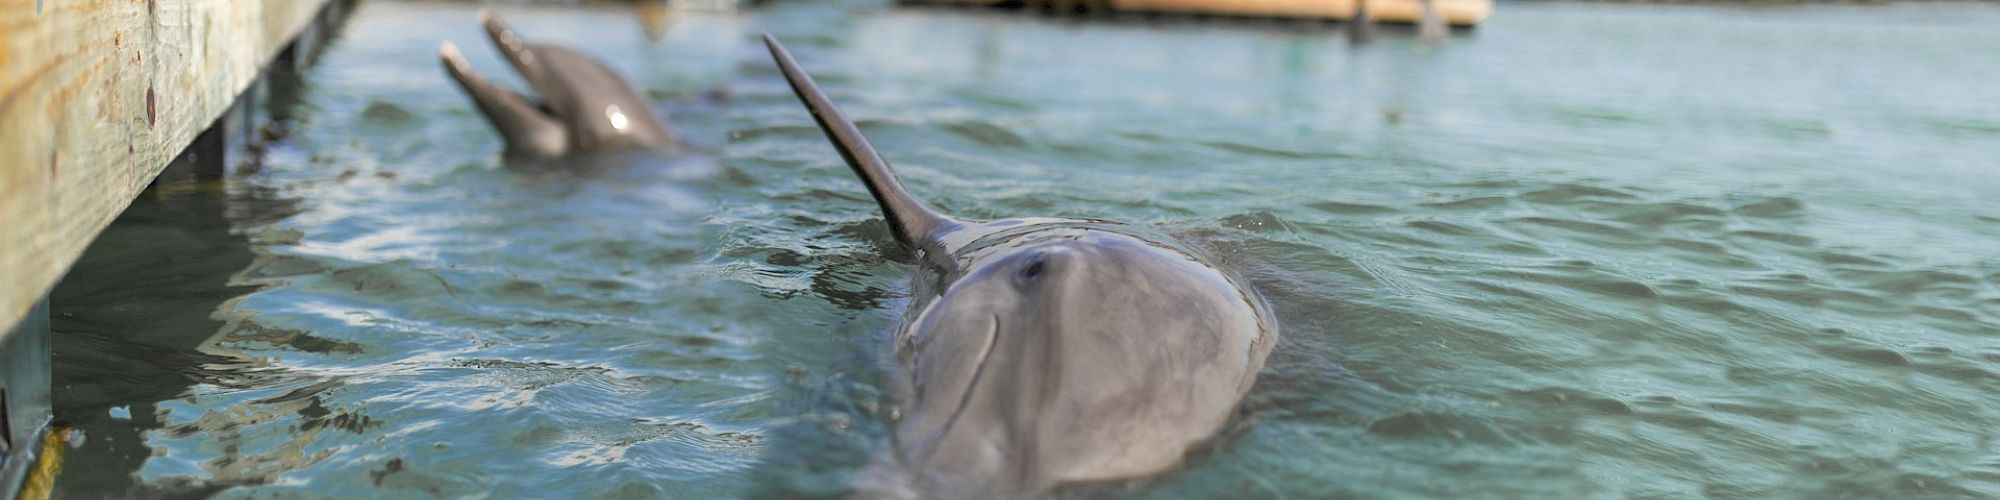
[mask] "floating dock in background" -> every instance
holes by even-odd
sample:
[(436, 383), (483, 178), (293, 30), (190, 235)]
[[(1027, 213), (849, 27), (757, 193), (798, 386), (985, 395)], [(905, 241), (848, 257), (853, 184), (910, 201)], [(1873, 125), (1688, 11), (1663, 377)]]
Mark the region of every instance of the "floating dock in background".
[(46, 296), (96, 236), (171, 164), (190, 177), (219, 177), (224, 169), (228, 133), (254, 137), (255, 108), (271, 71), (295, 71), (307, 65), (351, 4), (351, 0), (157, 0), (122, 2), (80, 2), (49, 0), (0, 0), (0, 333), (0, 426), (0, 497), (13, 497), (30, 471), (51, 417), (50, 336)]
[[(1266, 18), (1282, 18), (1329, 21), (1352, 21), (1363, 6), (1373, 22), (1416, 24), (1422, 18), (1423, 0), (897, 0), (906, 5), (1004, 6), (1033, 7), (1083, 13), (1144, 13)], [(1464, 27), (1479, 24), (1490, 18), (1494, 8), (1494, 0), (1434, 0), (1434, 5), (1443, 21), (1449, 25)]]

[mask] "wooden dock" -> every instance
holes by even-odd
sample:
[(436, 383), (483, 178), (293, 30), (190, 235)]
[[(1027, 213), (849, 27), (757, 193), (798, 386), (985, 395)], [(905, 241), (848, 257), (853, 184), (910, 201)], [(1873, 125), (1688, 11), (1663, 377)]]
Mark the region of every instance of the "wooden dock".
[(0, 0), (0, 333), (0, 441), (0, 495), (11, 496), (25, 474), (49, 417), (47, 293), (106, 226), (171, 163), (219, 166), (222, 139), (233, 111), (243, 112), (246, 93), (253, 93), (272, 66), (304, 65), (348, 2), (341, 0), (168, 0), (122, 1)]

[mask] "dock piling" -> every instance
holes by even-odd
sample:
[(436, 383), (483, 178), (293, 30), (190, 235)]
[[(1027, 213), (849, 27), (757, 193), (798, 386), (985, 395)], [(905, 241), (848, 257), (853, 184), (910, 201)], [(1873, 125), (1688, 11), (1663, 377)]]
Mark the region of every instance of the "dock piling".
[(0, 452), (0, 498), (14, 498), (20, 486), (34, 466), (42, 438), (52, 417), (50, 366), (51, 333), (48, 302), (45, 296), (31, 307), (21, 320), (0, 337), (0, 447), (5, 447)]

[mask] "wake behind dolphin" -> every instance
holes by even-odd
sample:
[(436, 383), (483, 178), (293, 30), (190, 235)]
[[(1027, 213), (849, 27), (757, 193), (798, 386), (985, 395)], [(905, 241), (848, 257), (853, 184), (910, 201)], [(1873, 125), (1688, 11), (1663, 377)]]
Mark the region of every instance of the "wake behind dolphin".
[(492, 42), (540, 98), (539, 103), (478, 76), (453, 43), (445, 42), (440, 45), (440, 57), (449, 74), (469, 93), (483, 114), (505, 139), (507, 156), (518, 158), (552, 158), (580, 152), (648, 148), (669, 148), (678, 144), (663, 122), (653, 114), (648, 101), (610, 67), (586, 55), (564, 47), (524, 42), (517, 34), (483, 9), (478, 16)]
[(1039, 495), (1066, 484), (1145, 477), (1173, 469), (1191, 449), (1222, 428), (1253, 383), (1279, 332), (1260, 297), (1185, 245), (1138, 227), (1100, 221), (1049, 218), (961, 221), (936, 212), (906, 191), (887, 164), (772, 36), (763, 38), (793, 89), (841, 155), (876, 198), (898, 242), (914, 250), (921, 266), (913, 282), (913, 301), (893, 344), (902, 414), (893, 425), (890, 444), (857, 479), (859, 493), (889, 497), (977, 498)]

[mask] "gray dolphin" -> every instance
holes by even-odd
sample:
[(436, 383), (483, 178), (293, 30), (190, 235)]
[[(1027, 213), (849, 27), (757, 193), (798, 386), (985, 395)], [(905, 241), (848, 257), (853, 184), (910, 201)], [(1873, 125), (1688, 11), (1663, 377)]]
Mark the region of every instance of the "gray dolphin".
[(489, 82), (473, 71), (454, 44), (445, 41), (440, 47), (440, 57), (449, 74), (469, 93), (481, 111), (504, 138), (508, 157), (549, 158), (577, 152), (637, 148), (672, 148), (677, 142), (664, 123), (654, 115), (647, 100), (612, 69), (596, 59), (564, 47), (526, 42), (483, 9), (477, 16), (495, 45), (541, 100), (537, 103), (511, 90)]
[(1040, 495), (1065, 484), (1146, 477), (1175, 468), (1190, 450), (1220, 429), (1253, 383), (1279, 332), (1261, 297), (1187, 246), (1145, 229), (1103, 221), (1047, 218), (964, 221), (942, 215), (909, 194), (861, 133), (838, 110), (773, 37), (763, 38), (793, 89), (843, 158), (876, 198), (897, 241), (914, 250), (922, 266), (913, 281), (912, 302), (892, 346), (899, 370), (894, 389), (901, 401), (887, 451), (857, 476), (858, 494), (891, 497), (1003, 497)]

